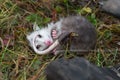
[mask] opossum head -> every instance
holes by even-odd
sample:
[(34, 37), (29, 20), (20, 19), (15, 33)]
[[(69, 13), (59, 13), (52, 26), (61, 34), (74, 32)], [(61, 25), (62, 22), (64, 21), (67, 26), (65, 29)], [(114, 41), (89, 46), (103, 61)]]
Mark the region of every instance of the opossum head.
[[(50, 46), (53, 42), (53, 40), (50, 33), (50, 32), (51, 31), (46, 28), (39, 29), (37, 25), (36, 27), (37, 27), (35, 31), (34, 31), (28, 35), (27, 34), (27, 38), (29, 42), (31, 47), (35, 46), (36, 48), (37, 49), (41, 51), (44, 50)], [(33, 39), (34, 41), (34, 46), (33, 43)]]

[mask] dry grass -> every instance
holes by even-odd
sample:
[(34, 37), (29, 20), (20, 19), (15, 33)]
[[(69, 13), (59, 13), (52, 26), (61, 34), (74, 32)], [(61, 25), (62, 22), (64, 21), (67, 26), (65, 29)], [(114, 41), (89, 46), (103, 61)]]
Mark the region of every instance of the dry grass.
[[(49, 22), (58, 20), (59, 17), (61, 17), (73, 14), (81, 14), (89, 19), (95, 26), (97, 30), (98, 34), (98, 39), (96, 47), (96, 50), (90, 54), (86, 56), (85, 57), (95, 64), (99, 66), (112, 66), (116, 64), (120, 63), (120, 58), (119, 60), (120, 54), (120, 43), (119, 45), (116, 43), (120, 42), (120, 21), (114, 18), (113, 17), (101, 12), (98, 7), (97, 2), (98, 1), (90, 1), (86, 2), (83, 0), (79, 1), (79, 0), (72, 1), (66, 0), (19, 0), (1, 0), (0, 3), (0, 43), (1, 41), (0, 46), (1, 47), (0, 52), (0, 76), (3, 75), (3, 80), (45, 80), (44, 70), (47, 64), (53, 60), (54, 60), (60, 57), (61, 56), (43, 55), (38, 55), (33, 52), (28, 45), (26, 38), (26, 34), (32, 31), (32, 23), (36, 21), (41, 27), (46, 25)], [(76, 55), (65, 55), (65, 57), (70, 57)], [(87, 6), (91, 11), (93, 12), (89, 12), (89, 10), (87, 10)], [(7, 40), (7, 42), (4, 41)]]

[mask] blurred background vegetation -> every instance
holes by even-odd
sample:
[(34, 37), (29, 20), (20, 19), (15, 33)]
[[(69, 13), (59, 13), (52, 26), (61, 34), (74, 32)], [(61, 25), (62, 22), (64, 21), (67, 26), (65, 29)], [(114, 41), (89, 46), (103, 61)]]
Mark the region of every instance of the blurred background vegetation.
[[(60, 20), (59, 19), (59, 18), (71, 15), (76, 15), (78, 14), (86, 17), (95, 27), (98, 33), (98, 37), (95, 51), (83, 57), (87, 58), (90, 62), (99, 66), (103, 66), (108, 67), (113, 66), (119, 63), (120, 63), (120, 36), (120, 21), (112, 16), (102, 12), (100, 7), (99, 6), (97, 2), (101, 0), (0, 0), (0, 80), (11, 80), (45, 80), (44, 70), (47, 65), (50, 62), (60, 57), (61, 56), (45, 55), (38, 55), (30, 48), (26, 39), (26, 35), (30, 32), (32, 31), (32, 26), (34, 22), (38, 22), (36, 23), (41, 27), (42, 27), (46, 26), (48, 22)], [(69, 58), (76, 56), (75, 54), (68, 54), (63, 56)]]

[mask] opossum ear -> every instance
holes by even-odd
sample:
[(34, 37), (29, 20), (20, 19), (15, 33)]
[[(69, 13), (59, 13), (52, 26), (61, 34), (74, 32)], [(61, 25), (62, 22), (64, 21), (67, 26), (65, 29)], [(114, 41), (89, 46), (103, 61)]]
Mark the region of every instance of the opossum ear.
[(33, 26), (33, 30), (36, 31), (36, 30), (40, 30), (40, 29), (36, 22), (35, 22)]
[(32, 33), (28, 33), (26, 36), (28, 41), (29, 40), (30, 42), (31, 38), (31, 35), (30, 34)]

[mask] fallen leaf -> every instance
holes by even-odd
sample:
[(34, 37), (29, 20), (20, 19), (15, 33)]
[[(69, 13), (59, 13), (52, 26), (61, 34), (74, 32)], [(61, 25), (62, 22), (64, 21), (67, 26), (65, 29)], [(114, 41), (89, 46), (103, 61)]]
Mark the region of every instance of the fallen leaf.
[(6, 36), (5, 34), (3, 38), (1, 38), (2, 42), (1, 41), (2, 45), (2, 46), (0, 46), (1, 47), (3, 47), (3, 44), (5, 46), (13, 46), (14, 44), (14, 37), (15, 36), (11, 35), (6, 34)]
[(52, 21), (58, 20), (57, 19), (57, 14), (56, 10), (53, 10), (51, 16), (52, 14)]
[(87, 7), (83, 8), (83, 12), (84, 11), (88, 13), (92, 13), (92, 9), (90, 7)]

